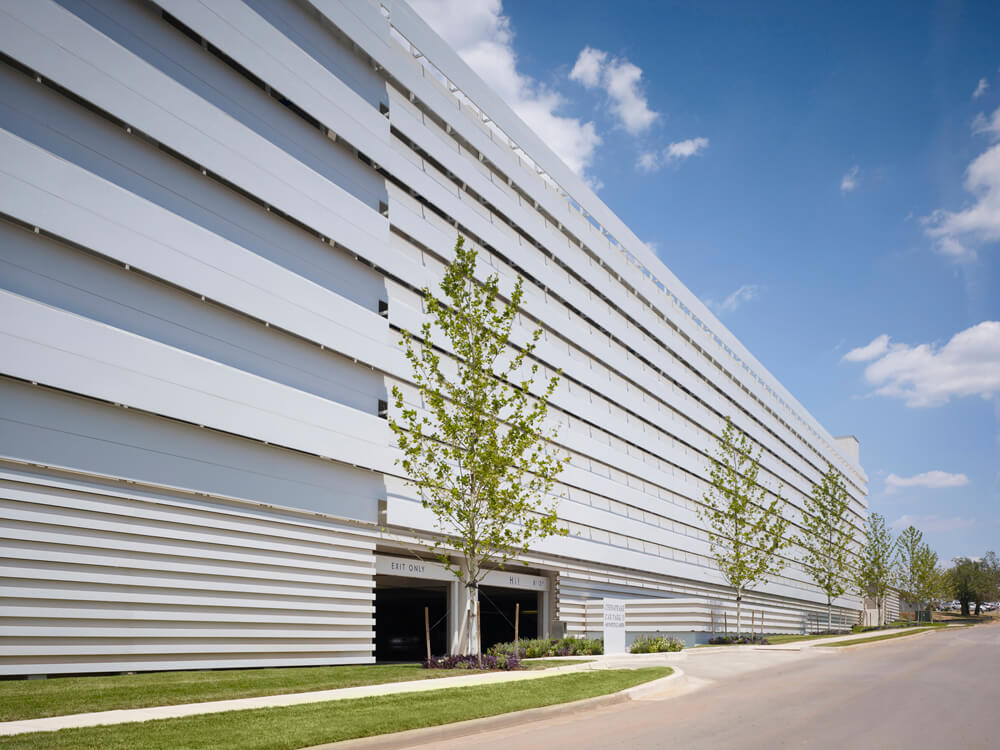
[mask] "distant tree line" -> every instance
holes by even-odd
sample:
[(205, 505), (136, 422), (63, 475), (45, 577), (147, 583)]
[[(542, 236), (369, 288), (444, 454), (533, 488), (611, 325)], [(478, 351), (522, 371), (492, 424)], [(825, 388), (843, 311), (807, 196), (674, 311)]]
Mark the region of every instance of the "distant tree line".
[(960, 602), (962, 615), (970, 616), (970, 609), (974, 604), (974, 615), (980, 615), (984, 602), (994, 602), (1000, 600), (1000, 560), (995, 552), (989, 551), (980, 559), (961, 557), (953, 559), (953, 566), (942, 575), (942, 588), (954, 599)]

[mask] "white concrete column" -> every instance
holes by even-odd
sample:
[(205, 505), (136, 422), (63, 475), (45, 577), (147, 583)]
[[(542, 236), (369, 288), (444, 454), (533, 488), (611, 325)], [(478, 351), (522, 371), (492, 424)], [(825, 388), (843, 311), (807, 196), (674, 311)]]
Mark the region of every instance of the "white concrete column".
[(543, 638), (550, 638), (552, 613), (551, 606), (551, 591), (537, 591), (537, 607), (538, 637)]

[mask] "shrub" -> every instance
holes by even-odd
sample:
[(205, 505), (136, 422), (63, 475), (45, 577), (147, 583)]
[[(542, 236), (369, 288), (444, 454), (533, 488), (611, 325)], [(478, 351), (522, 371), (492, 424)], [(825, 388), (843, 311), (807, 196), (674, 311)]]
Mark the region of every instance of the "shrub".
[(711, 645), (768, 645), (769, 641), (765, 638), (761, 636), (746, 636), (724, 635), (711, 638), (708, 643)]
[(571, 637), (566, 637), (558, 640), (548, 639), (521, 639), (516, 644), (512, 642), (496, 644), (489, 649), (488, 653), (495, 656), (505, 655), (523, 658), (534, 658), (558, 656), (584, 656), (599, 655), (603, 653), (603, 641), (599, 639), (591, 639)]
[(675, 652), (680, 651), (684, 648), (684, 644), (680, 640), (670, 637), (646, 636), (642, 636), (634, 640), (630, 648), (630, 652), (634, 654), (643, 653)]
[(427, 669), (447, 669), (490, 670), (512, 671), (521, 669), (520, 661), (515, 655), (486, 653), (480, 659), (473, 655), (450, 655), (442, 657), (433, 657), (429, 660), (425, 660), (421, 665)]

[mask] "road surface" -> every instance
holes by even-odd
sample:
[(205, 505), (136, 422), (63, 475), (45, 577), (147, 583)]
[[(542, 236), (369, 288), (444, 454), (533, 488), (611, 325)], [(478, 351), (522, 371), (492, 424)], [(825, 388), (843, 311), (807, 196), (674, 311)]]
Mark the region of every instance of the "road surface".
[(536, 750), (636, 749), (705, 750), (797, 748), (962, 748), (1000, 748), (1000, 624), (970, 628), (955, 628), (852, 648), (814, 649), (796, 659), (792, 653), (774, 654), (773, 666), (761, 663), (767, 654), (744, 652), (752, 668), (729, 670), (721, 659), (701, 657), (694, 652), (681, 665), (686, 674), (673, 695), (612, 706), (415, 747), (443, 750), (482, 750), (500, 748)]

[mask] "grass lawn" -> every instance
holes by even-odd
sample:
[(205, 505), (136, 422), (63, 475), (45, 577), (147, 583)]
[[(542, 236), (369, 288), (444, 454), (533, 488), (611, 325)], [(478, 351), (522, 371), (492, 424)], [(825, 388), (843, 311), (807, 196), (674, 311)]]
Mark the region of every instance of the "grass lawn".
[(248, 710), (136, 723), (0, 737), (0, 750), (135, 750), (290, 750), (318, 744), (437, 725), (583, 699), (615, 692), (671, 674), (671, 668), (652, 667), (633, 670), (597, 670), (565, 674), (532, 680), (274, 708)]
[[(4, 721), (116, 709), (124, 709), (311, 691), (470, 674), (469, 670), (427, 670), (416, 664), (378, 664), (317, 667), (278, 668), (147, 673), (128, 675), (65, 677), (36, 680), (0, 681), (0, 721)], [(541, 669), (590, 660), (574, 660), (537, 662), (525, 665), (527, 669)]]
[(897, 632), (887, 633), (870, 637), (853, 640), (836, 642), (824, 644), (825, 647), (843, 647), (884, 640), (903, 637), (930, 630), (932, 628), (922, 627), (914, 627), (901, 632)]

